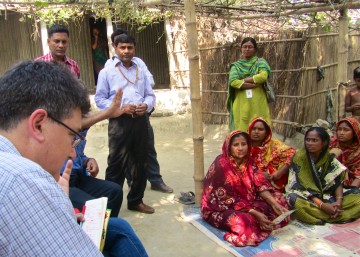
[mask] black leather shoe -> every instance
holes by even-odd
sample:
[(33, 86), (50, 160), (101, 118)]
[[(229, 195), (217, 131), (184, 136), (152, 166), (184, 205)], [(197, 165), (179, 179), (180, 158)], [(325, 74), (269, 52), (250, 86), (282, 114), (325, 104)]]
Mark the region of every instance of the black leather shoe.
[(173, 189), (165, 184), (164, 182), (161, 182), (157, 183), (152, 183), (151, 185), (151, 189), (157, 191), (159, 191), (165, 193), (172, 193), (173, 191)]
[(140, 204), (133, 206), (128, 206), (128, 209), (133, 211), (137, 211), (142, 213), (151, 214), (155, 212), (155, 209), (143, 203), (140, 203)]

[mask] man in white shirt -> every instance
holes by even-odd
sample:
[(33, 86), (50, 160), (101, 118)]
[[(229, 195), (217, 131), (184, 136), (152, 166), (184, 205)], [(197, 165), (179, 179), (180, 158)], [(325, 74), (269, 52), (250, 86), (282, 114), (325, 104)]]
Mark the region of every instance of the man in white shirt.
[(119, 35), (115, 41), (115, 51), (118, 57), (113, 59), (99, 74), (95, 98), (96, 105), (102, 110), (107, 109), (111, 104), (113, 98), (118, 89), (121, 88), (123, 92), (122, 104), (121, 104), (124, 114), (117, 118), (113, 118), (109, 120), (108, 134), (109, 138), (109, 148), (108, 165), (105, 179), (115, 182), (123, 186), (127, 170), (129, 166), (133, 181), (127, 197), (128, 203), (127, 209), (150, 214), (155, 212), (154, 208), (143, 203), (143, 198), (146, 185), (147, 175), (146, 177), (148, 137), (146, 114), (154, 108), (155, 98), (151, 85), (146, 78), (144, 70), (132, 61), (135, 53), (135, 39), (128, 35)]

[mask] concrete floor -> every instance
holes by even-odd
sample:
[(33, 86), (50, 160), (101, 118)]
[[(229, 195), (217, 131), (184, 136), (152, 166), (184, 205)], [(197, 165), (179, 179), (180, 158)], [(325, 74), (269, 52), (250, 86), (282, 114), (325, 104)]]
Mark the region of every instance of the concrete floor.
[[(183, 209), (183, 205), (174, 200), (174, 196), (178, 196), (181, 192), (194, 191), (193, 168), (193, 147), (191, 114), (166, 117), (151, 117), (151, 123), (154, 129), (156, 148), (163, 178), (168, 185), (174, 188), (174, 194), (166, 194), (151, 190), (149, 182), (145, 193), (144, 202), (155, 208), (155, 214), (143, 214), (126, 210), (127, 203), (126, 196), (128, 189), (124, 184), (124, 200), (119, 216), (127, 220), (132, 226), (142, 241), (150, 257), (198, 257), (233, 256), (228, 251), (219, 246), (192, 225), (182, 220), (180, 214)], [(87, 155), (96, 158), (100, 167), (99, 178), (104, 178), (108, 151), (107, 142), (107, 124), (104, 122), (91, 128), (87, 137)], [(227, 126), (207, 125), (204, 129), (204, 170), (205, 174), (213, 159), (221, 152), (221, 147), (228, 130)]]

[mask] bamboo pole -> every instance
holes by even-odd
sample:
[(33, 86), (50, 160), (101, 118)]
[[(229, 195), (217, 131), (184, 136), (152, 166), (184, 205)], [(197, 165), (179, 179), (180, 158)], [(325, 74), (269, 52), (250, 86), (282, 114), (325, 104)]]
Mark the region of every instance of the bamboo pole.
[(200, 84), (199, 67), (198, 37), (196, 27), (196, 22), (195, 5), (194, 0), (184, 0), (186, 23), (188, 49), (188, 53), (190, 76), (190, 91), (192, 110), (193, 135), (194, 151), (194, 170), (195, 192), (195, 203), (200, 204), (203, 187), (204, 167), (203, 138), (204, 140), (203, 132), (201, 106)]
[[(341, 16), (339, 19), (339, 26), (338, 49), (338, 55), (337, 78), (337, 83), (345, 83), (348, 78), (347, 73), (349, 40), (348, 21), (348, 11), (349, 10), (345, 9), (340, 11)], [(338, 87), (337, 94), (338, 98), (336, 108), (336, 121), (342, 118), (345, 114), (345, 91), (340, 91)]]
[(278, 17), (283, 16), (281, 17), (289, 16), (298, 15), (315, 12), (324, 12), (328, 11), (341, 10), (345, 8), (352, 9), (358, 9), (360, 6), (360, 2), (352, 2), (350, 3), (334, 4), (320, 7), (304, 8), (297, 10), (282, 11), (270, 14), (263, 14), (249, 15), (237, 16), (229, 17), (229, 19), (234, 20), (255, 19), (260, 19), (272, 17)]

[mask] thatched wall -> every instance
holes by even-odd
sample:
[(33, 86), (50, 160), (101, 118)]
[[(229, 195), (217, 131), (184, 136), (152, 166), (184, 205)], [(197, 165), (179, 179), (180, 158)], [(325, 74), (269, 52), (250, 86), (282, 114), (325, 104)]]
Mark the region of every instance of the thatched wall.
[[(228, 72), (231, 63), (241, 58), (240, 42), (244, 37), (251, 36), (255, 38), (259, 44), (258, 56), (264, 57), (270, 64), (272, 71), (272, 75), (270, 79), (274, 86), (278, 97), (275, 103), (270, 105), (271, 113), (275, 131), (286, 136), (291, 136), (295, 130), (312, 123), (319, 119), (338, 119), (335, 113), (337, 102), (337, 47), (339, 38), (336, 31), (325, 33), (318, 29), (293, 32), (280, 31), (276, 34), (258, 33), (254, 35), (248, 32), (249, 28), (244, 32), (242, 28), (237, 29), (234, 23), (230, 25), (224, 21), (203, 18), (198, 19), (199, 51), (200, 55), (203, 119), (204, 123), (228, 123), (228, 115), (226, 107)], [(187, 66), (187, 52), (182, 49), (176, 49), (171, 53), (175, 60), (183, 60), (171, 68), (171, 74), (177, 74), (181, 70), (182, 76), (180, 80), (173, 76), (173, 80), (185, 87), (189, 84), (184, 78), (188, 79)], [(350, 33), (349, 62), (348, 67), (344, 67), (344, 73), (347, 69), (349, 81), (352, 77), (352, 72), (355, 67), (360, 65), (359, 41), (360, 35)], [(180, 21), (172, 20), (172, 28), (173, 42), (178, 45), (186, 46), (186, 36)], [(328, 89), (331, 89), (334, 108), (332, 113), (327, 113), (327, 103), (326, 97)], [(318, 81), (317, 65), (324, 70), (324, 78)]]
[(14, 12), (8, 11), (5, 13), (4, 11), (0, 11), (0, 36), (1, 34), (0, 47), (1, 58), (0, 67), (0, 74), (3, 74), (9, 67), (22, 60), (31, 59), (42, 54), (42, 49), (40, 37), (34, 34), (33, 20), (27, 19), (23, 22), (18, 21), (23, 17), (19, 14)]

